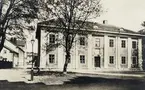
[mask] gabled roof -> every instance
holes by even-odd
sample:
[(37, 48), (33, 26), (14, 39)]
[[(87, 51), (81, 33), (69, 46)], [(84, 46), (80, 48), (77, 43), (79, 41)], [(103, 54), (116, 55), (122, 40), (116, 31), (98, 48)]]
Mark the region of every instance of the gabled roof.
[(6, 38), (4, 45), (4, 47), (13, 52), (18, 53), (18, 51), (16, 47), (16, 45), (15, 45), (8, 40)]
[[(96, 30), (106, 31), (118, 33), (123, 33), (128, 34), (126, 33), (131, 34), (139, 34), (141, 33), (137, 32), (127, 29), (120, 27), (115, 26), (107, 24), (101, 24), (97, 22), (94, 22), (86, 21), (84, 26), (83, 29), (87, 29), (88, 31), (91, 30), (96, 31), (94, 30), (98, 31)], [(41, 26), (39, 27), (43, 26), (41, 27), (46, 26), (48, 26), (61, 27), (59, 28), (63, 27), (63, 23), (61, 23), (61, 20), (63, 19), (50, 19), (52, 20), (45, 21), (38, 23), (38, 27)], [(79, 20), (78, 19), (77, 23), (83, 22)]]
[[(18, 49), (24, 52), (24, 50), (20, 47), (14, 44), (12, 42), (6, 39), (4, 45), (5, 48), (7, 48), (8, 50), (12, 51), (12, 52), (19, 53)], [(17, 48), (19, 48), (17, 49)]]

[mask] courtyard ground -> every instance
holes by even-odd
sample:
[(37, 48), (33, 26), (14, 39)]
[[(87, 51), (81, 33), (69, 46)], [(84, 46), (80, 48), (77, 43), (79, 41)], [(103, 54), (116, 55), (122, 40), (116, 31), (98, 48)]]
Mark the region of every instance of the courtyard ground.
[(63, 76), (62, 76), (58, 74), (50, 74), (44, 75), (46, 74), (34, 76), (34, 81), (30, 81), (30, 75), (31, 74), (27, 73), (27, 70), (21, 69), (1, 69), (0, 72), (0, 90), (27, 90), (25, 89), (32, 90), (145, 90), (145, 77), (144, 73), (140, 74), (140, 76), (135, 74), (132, 76), (126, 75), (124, 76), (120, 74), (116, 75), (112, 74), (114, 75), (105, 74), (107, 75), (99, 74), (96, 75), (92, 74), (70, 74)]

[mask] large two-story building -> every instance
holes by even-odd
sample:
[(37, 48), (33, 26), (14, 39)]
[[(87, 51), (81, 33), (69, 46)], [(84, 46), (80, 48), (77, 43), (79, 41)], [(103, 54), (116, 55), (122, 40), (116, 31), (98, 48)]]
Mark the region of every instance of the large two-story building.
[[(142, 70), (142, 61), (143, 63), (142, 56), (142, 39), (143, 35), (133, 31), (119, 27), (114, 26), (106, 24), (105, 20), (102, 24), (91, 22), (86, 22), (88, 26), (87, 30), (83, 29), (79, 30), (74, 43), (71, 51), (71, 55), (68, 66), (68, 71), (75, 72), (84, 72), (103, 71), (109, 71), (116, 70), (114, 71)], [(61, 27), (58, 27), (58, 23), (59, 21), (58, 19), (54, 19), (52, 20), (38, 23), (36, 34), (36, 38), (38, 39), (38, 54), (39, 58), (40, 68), (46, 68), (50, 70), (53, 70), (62, 71), (65, 60), (65, 49), (62, 45), (56, 46), (58, 38), (59, 40), (64, 38), (60, 31)], [(50, 45), (50, 49), (45, 50), (46, 43)]]

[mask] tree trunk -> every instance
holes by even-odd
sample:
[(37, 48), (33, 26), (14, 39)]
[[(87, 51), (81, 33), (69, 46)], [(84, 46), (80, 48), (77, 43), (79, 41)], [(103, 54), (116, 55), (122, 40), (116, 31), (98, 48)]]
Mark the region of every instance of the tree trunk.
[(66, 53), (65, 63), (63, 69), (63, 73), (66, 74), (67, 73), (67, 69), (68, 63), (70, 57), (70, 53), (68, 53), (70, 52)]
[(0, 52), (1, 52), (4, 46), (5, 40), (5, 34), (2, 34), (0, 37), (2, 37), (1, 41), (0, 42)]

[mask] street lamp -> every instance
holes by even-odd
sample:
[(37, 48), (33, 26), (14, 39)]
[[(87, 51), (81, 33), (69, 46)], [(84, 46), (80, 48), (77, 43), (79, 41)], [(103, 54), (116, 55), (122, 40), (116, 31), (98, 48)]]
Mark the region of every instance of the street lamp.
[(34, 77), (33, 72), (33, 48), (35, 40), (33, 39), (31, 40), (32, 48), (32, 61), (31, 74), (31, 81), (33, 81), (33, 75)]

